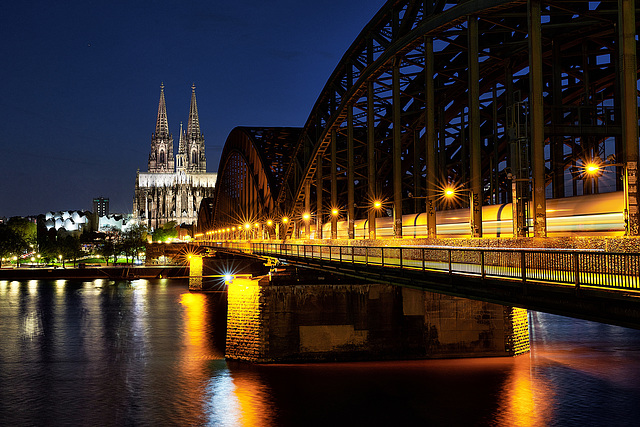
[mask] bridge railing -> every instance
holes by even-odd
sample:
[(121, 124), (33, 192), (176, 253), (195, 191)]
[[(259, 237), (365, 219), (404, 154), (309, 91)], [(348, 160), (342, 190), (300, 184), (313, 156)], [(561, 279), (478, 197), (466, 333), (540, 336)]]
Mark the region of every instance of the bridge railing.
[(276, 243), (257, 243), (224, 242), (220, 247), (262, 255), (290, 259), (316, 260), (320, 263), (337, 263), (386, 268), (442, 272), (454, 275), (466, 275), (514, 280), (523, 282), (532, 281), (576, 286), (594, 286), (615, 289), (640, 290), (640, 253), (615, 253), (599, 251), (481, 248), (462, 248), (407, 246), (397, 247), (378, 247)]

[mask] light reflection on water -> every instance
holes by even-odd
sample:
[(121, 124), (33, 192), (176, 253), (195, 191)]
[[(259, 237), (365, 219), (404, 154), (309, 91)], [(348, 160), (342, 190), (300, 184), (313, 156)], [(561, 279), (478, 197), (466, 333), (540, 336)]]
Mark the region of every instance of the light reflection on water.
[(479, 425), (502, 426), (581, 425), (635, 425), (640, 418), (640, 331), (538, 313), (531, 313), (532, 353), (515, 358), (310, 364), (257, 366), (224, 361), (225, 295), (188, 293), (185, 282), (162, 279), (151, 281), (0, 281), (0, 421), (7, 425), (204, 425), (227, 426), (314, 425)]

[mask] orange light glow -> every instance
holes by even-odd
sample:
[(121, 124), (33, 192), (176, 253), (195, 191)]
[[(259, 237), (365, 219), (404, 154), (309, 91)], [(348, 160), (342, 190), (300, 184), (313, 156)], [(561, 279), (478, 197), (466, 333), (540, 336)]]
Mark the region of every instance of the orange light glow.
[(307, 221), (310, 219), (310, 214), (306, 212), (303, 214), (303, 218), (306, 222)]
[(244, 224), (244, 228), (248, 230), (251, 226), (250, 223), (248, 223), (248, 222)]
[(273, 222), (270, 218), (268, 221), (267, 219), (267, 224), (269, 227), (273, 225)]
[(380, 209), (382, 206), (382, 202), (378, 200), (374, 201), (373, 205), (375, 209)]
[(599, 172), (600, 170), (600, 166), (594, 163), (589, 163), (585, 165), (585, 171), (589, 174), (595, 174)]
[(455, 189), (451, 187), (446, 187), (444, 191), (445, 196), (448, 197), (453, 197), (455, 194)]
[(288, 217), (283, 217), (282, 220), (282, 222), (286, 224), (288, 221), (289, 220)]

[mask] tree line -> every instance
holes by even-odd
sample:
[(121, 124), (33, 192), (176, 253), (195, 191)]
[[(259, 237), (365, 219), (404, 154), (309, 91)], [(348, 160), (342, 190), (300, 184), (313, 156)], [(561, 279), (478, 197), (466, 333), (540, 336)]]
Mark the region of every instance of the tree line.
[(34, 221), (20, 217), (12, 217), (5, 223), (0, 224), (0, 256), (6, 260), (12, 260), (16, 257), (18, 265), (23, 257), (38, 254), (43, 262), (49, 263), (60, 260), (71, 260), (75, 263), (81, 258), (87, 255), (101, 255), (107, 263), (111, 262), (115, 263), (120, 256), (124, 255), (127, 261), (137, 259), (139, 253), (145, 250), (145, 246), (147, 239), (147, 230), (144, 226), (135, 224), (122, 231), (114, 227), (108, 229), (101, 232), (86, 231), (80, 234), (67, 232), (63, 229), (58, 230), (52, 229), (47, 231), (42, 222), (38, 220), (38, 226)]

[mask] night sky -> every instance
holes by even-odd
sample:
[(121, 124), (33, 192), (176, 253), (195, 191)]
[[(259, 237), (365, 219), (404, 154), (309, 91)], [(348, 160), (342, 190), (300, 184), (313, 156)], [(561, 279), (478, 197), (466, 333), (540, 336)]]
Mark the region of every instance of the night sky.
[(205, 137), (208, 172), (217, 172), (220, 154), (229, 133), (235, 126), (303, 126), (323, 86), (352, 42), (385, 2), (381, 0), (267, 1), (140, 1), (3, 1), (0, 5), (1, 84), (0, 89), (0, 217), (35, 215), (55, 210), (91, 210), (94, 196), (109, 197), (111, 212), (130, 214), (137, 169), (145, 173), (156, 119), (161, 82), (164, 82), (169, 127), (174, 139), (174, 152), (178, 147), (180, 121), (187, 123), (192, 84), (195, 84), (201, 128)]

